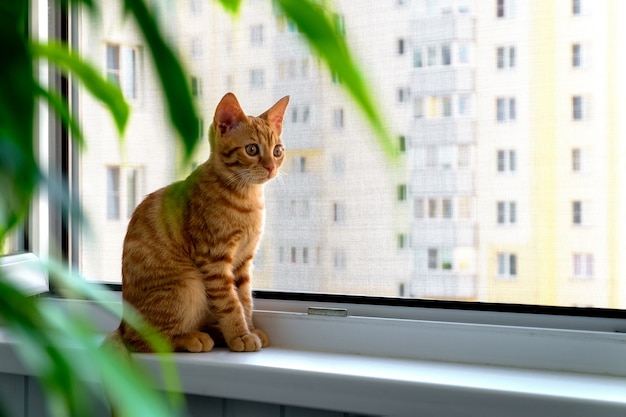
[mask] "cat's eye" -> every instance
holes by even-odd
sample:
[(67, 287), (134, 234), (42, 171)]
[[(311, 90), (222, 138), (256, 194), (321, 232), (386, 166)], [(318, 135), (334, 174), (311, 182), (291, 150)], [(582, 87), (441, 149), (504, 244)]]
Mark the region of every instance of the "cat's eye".
[(280, 145), (278, 145), (274, 148), (273, 152), (273, 156), (277, 158), (281, 157), (282, 156), (284, 152), (284, 148)]
[(259, 148), (257, 144), (248, 144), (250, 145), (246, 145), (245, 148), (246, 153), (250, 156), (256, 156), (259, 152)]

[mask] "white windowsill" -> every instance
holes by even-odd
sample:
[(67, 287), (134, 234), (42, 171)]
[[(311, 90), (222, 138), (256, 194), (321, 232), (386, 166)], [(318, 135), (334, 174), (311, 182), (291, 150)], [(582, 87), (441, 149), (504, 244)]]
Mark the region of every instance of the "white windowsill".
[[(432, 415), (445, 416), (526, 416), (530, 415), (579, 416), (626, 415), (626, 335), (617, 333), (452, 323), (386, 318), (310, 316), (303, 313), (256, 311), (257, 327), (267, 330), (273, 345), (256, 353), (232, 353), (223, 348), (202, 354), (175, 353), (184, 393), (190, 394), (373, 415), (396, 416)], [(5, 333), (0, 333), (0, 373), (29, 374), (17, 362), (13, 349), (20, 347)], [(116, 324), (90, 302), (62, 301), (51, 302), (71, 305), (74, 310), (85, 308), (108, 330)], [(159, 375), (157, 357), (150, 354), (135, 354), (135, 358)]]
[[(176, 354), (176, 361), (180, 370), (184, 392), (191, 394), (264, 402), (365, 414), (391, 416), (510, 416), (594, 416), (623, 415), (626, 411), (626, 382), (623, 378), (436, 362), (297, 350), (277, 347), (272, 347), (256, 353), (242, 354), (219, 350), (204, 354)], [(152, 355), (137, 355), (139, 360), (157, 369), (156, 358)]]
[[(517, 313), (489, 313), (453, 310), (413, 309), (365, 305), (316, 305), (312, 307), (339, 307), (347, 309), (347, 317), (307, 315), (307, 304), (293, 301), (258, 300), (254, 323), (270, 336), (271, 346), (256, 353), (233, 353), (221, 348), (203, 354), (175, 353), (184, 392), (190, 394), (373, 415), (396, 416), (529, 416), (605, 416), (626, 415), (626, 324), (623, 320), (530, 315)], [(104, 332), (114, 329), (118, 322), (97, 303), (83, 301), (51, 299), (43, 301), (94, 319)], [(20, 348), (14, 337), (0, 328), (0, 373), (31, 375), (21, 364), (17, 352)], [(18, 257), (0, 266), (16, 268), (34, 277), (40, 269), (25, 270), (26, 257)], [(135, 358), (159, 374), (156, 355), (136, 354)], [(111, 306), (121, 310), (121, 303), (113, 301)]]

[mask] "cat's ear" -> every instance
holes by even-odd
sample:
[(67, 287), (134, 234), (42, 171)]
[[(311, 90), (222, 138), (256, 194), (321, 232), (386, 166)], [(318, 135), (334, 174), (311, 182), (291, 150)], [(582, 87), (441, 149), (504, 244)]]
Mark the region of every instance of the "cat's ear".
[(276, 134), (280, 136), (282, 132), (282, 129), (284, 114), (289, 101), (290, 96), (286, 96), (277, 101), (272, 107), (258, 117), (265, 119), (269, 124)]
[(213, 123), (216, 131), (222, 136), (226, 135), (247, 119), (247, 117), (243, 111), (235, 95), (231, 93), (227, 93), (221, 100), (216, 109)]

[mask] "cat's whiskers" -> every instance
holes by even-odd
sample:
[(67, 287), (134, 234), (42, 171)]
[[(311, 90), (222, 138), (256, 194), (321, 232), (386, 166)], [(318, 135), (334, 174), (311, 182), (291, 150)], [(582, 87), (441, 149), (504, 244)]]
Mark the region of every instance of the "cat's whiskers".
[(232, 173), (232, 174), (224, 184), (227, 188), (234, 188), (238, 189), (242, 188), (247, 185), (250, 181), (247, 181), (248, 173), (247, 171), (236, 171)]

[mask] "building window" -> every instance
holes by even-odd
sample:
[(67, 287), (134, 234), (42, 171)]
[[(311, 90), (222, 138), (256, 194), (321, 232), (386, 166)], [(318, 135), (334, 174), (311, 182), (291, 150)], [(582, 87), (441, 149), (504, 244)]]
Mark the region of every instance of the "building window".
[(512, 121), (516, 120), (516, 111), (517, 113), (516, 104), (516, 98), (503, 98), (501, 97), (496, 99), (496, 118), (498, 122), (505, 122)]
[(511, 225), (516, 223), (517, 217), (517, 209), (516, 202), (513, 201), (509, 202), (499, 201), (496, 203), (497, 207), (497, 223), (500, 225)]
[(497, 272), (498, 278), (505, 279), (515, 279), (517, 276), (517, 258), (516, 254), (512, 253), (498, 253), (497, 255), (498, 263), (497, 268), (498, 268)]
[(496, 0), (496, 18), (511, 18), (515, 16), (515, 0)]
[(572, 14), (575, 15), (580, 15), (582, 10), (581, 5), (582, 0), (572, 0)]
[(409, 247), (408, 242), (408, 235), (403, 233), (401, 233), (397, 235), (397, 245), (398, 249), (405, 249)]
[(496, 16), (499, 18), (501, 18), (505, 16), (505, 0), (497, 0), (497, 5)]
[(472, 111), (471, 108), (471, 96), (468, 94), (460, 94), (458, 97), (458, 116), (462, 117), (467, 116), (471, 116)]
[(334, 268), (337, 270), (345, 270), (346, 268), (347, 263), (347, 259), (345, 250), (341, 249), (338, 249), (334, 251)]
[(424, 199), (422, 198), (416, 198), (414, 201), (414, 216), (416, 219), (420, 219), (424, 218)]
[(397, 186), (397, 200), (400, 201), (407, 201), (407, 185), (405, 184), (401, 184)]
[(397, 99), (398, 103), (404, 103), (409, 101), (410, 95), (410, 89), (406, 87), (402, 87), (404, 88), (398, 88), (397, 93)]
[(427, 269), (431, 271), (451, 271), (453, 268), (453, 250), (449, 248), (428, 248), (426, 254), (427, 252)]
[(414, 105), (413, 108), (413, 112), (414, 118), (423, 118), (424, 116), (424, 99), (421, 97), (415, 97), (413, 101)]
[(460, 169), (466, 169), (472, 167), (472, 145), (466, 144), (460, 144), (457, 148), (457, 167)]
[(398, 39), (397, 43), (397, 47), (398, 55), (404, 55), (405, 51), (405, 40), (403, 39)]
[(202, 40), (199, 38), (195, 37), (191, 39), (190, 50), (190, 54), (192, 58), (199, 58), (203, 55)]
[(454, 168), (455, 164), (454, 165), (455, 153), (456, 147), (452, 145), (444, 145), (439, 147), (438, 151), (439, 155), (439, 168), (443, 170), (450, 170)]
[(258, 46), (262, 46), (263, 44), (263, 27), (262, 23), (257, 25), (252, 25), (250, 28), (250, 41), (251, 45)]
[(451, 117), (452, 115), (452, 100), (450, 96), (441, 97), (442, 117)]
[(334, 203), (333, 204), (333, 217), (334, 223), (339, 224), (343, 224), (345, 220), (345, 205), (342, 203), (336, 202)]
[(437, 218), (439, 217), (438, 210), (438, 200), (433, 198), (429, 198), (431, 199), (428, 199), (428, 217), (432, 219)]
[(202, 94), (202, 87), (201, 80), (199, 77), (193, 76), (191, 78), (191, 92), (193, 97), (200, 97)]
[(583, 97), (578, 95), (574, 95), (576, 96), (572, 96), (572, 119), (576, 121), (583, 120), (587, 116), (585, 113), (585, 107), (584, 109), (585, 103)]
[(473, 218), (473, 201), (472, 197), (463, 196), (457, 198), (457, 217), (460, 219), (464, 219), (468, 220)]
[(447, 271), (451, 271), (453, 268), (453, 252), (450, 248), (446, 248), (441, 250), (441, 270)]
[(497, 172), (501, 173), (512, 172), (516, 171), (516, 150), (497, 150)]
[(310, 118), (310, 109), (308, 105), (307, 106), (303, 106), (302, 117), (302, 123), (308, 123)]
[(398, 148), (401, 153), (405, 153), (406, 151), (406, 138), (404, 135), (400, 135), (398, 138)]
[(127, 180), (126, 193), (126, 203), (127, 217), (130, 218), (132, 214), (138, 203), (139, 187), (139, 173), (137, 169), (128, 169), (126, 179)]
[(107, 79), (113, 83), (119, 86), (122, 92), (127, 99), (136, 99), (138, 96), (137, 85), (138, 77), (137, 73), (138, 65), (138, 49), (133, 47), (123, 46), (115, 44), (106, 44), (106, 71)]
[(296, 60), (292, 59), (288, 61), (287, 66), (287, 74), (290, 79), (295, 79), (297, 76), (297, 65)]
[(106, 168), (106, 187), (107, 192), (106, 196), (107, 202), (106, 206), (107, 210), (106, 216), (108, 220), (119, 220), (123, 218), (130, 218), (136, 207), (140, 201), (142, 195), (141, 190), (141, 169), (137, 167), (130, 167), (110, 166)]
[(338, 108), (333, 111), (333, 126), (337, 129), (342, 129), (344, 126), (344, 111), (342, 108)]
[(442, 214), (444, 219), (452, 219), (453, 217), (453, 207), (452, 200), (449, 198), (445, 198), (443, 199), (442, 200)]
[(334, 155), (332, 159), (332, 167), (335, 178), (342, 178), (345, 176), (346, 168), (346, 164), (345, 157), (341, 155)]
[(496, 48), (496, 65), (498, 69), (514, 68), (516, 64), (516, 50), (514, 46), (501, 46)]
[(577, 43), (573, 43), (575, 44), (572, 44), (572, 67), (575, 68), (580, 68), (582, 65), (582, 48), (581, 44)]
[(418, 68), (424, 67), (423, 66), (423, 60), (422, 49), (420, 48), (415, 48), (413, 52), (413, 67)]
[(438, 65), (438, 61), (437, 50), (436, 46), (428, 46), (427, 49), (427, 65), (429, 66), (433, 66)]
[(297, 261), (297, 248), (295, 247), (291, 247), (291, 263), (296, 263)]
[(585, 159), (586, 153), (580, 148), (573, 148), (571, 153), (572, 169), (573, 172), (578, 173), (584, 172), (587, 168)]
[(309, 252), (308, 247), (304, 247), (302, 251), (302, 263), (306, 264), (309, 263)]
[(255, 69), (250, 71), (250, 88), (254, 90), (259, 90), (264, 88), (265, 82), (265, 75), (264, 70), (260, 69)]
[(308, 78), (310, 74), (310, 65), (309, 60), (308, 58), (304, 58), (301, 63), (301, 74), (304, 79)]
[(202, 5), (203, 1), (201, 0), (190, 0), (189, 4), (190, 8), (190, 13), (193, 15), (198, 15), (202, 13)]
[(306, 171), (306, 157), (302, 156), (297, 159), (297, 172), (301, 173), (305, 173)]
[(508, 59), (509, 68), (514, 68), (516, 65), (516, 49), (514, 46), (510, 46), (508, 50), (509, 61)]
[(458, 46), (458, 63), (461, 64), (465, 64), (469, 63), (469, 45), (466, 43), (459, 43)]
[(107, 167), (106, 171), (107, 177), (107, 219), (112, 220), (120, 220), (120, 167)]
[(577, 226), (582, 225), (589, 224), (588, 219), (585, 213), (587, 210), (586, 204), (578, 200), (574, 200), (576, 201), (572, 201), (572, 224)]
[(449, 44), (443, 44), (441, 48), (441, 64), (445, 66), (447, 66), (451, 65), (451, 45)]
[(506, 100), (503, 98), (497, 98), (496, 101), (496, 117), (497, 121), (502, 122), (506, 121), (507, 117), (506, 116)]
[(120, 55), (119, 51), (120, 47), (118, 45), (106, 44), (106, 69), (107, 79), (111, 82), (119, 86), (120, 84)]
[(509, 120), (516, 120), (516, 99), (514, 98), (509, 98), (508, 102), (509, 112)]
[(427, 261), (428, 269), (431, 270), (436, 270), (438, 265), (438, 250), (434, 248), (429, 248), (427, 252), (428, 256)]
[(573, 276), (576, 278), (582, 278), (586, 279), (593, 278), (594, 274), (594, 258), (593, 254), (587, 253), (574, 253), (572, 257), (573, 271)]
[(508, 171), (509, 169), (508, 160), (507, 155), (508, 155), (507, 151), (503, 150), (497, 150), (497, 163), (496, 161), (497, 168), (497, 172), (503, 173)]

